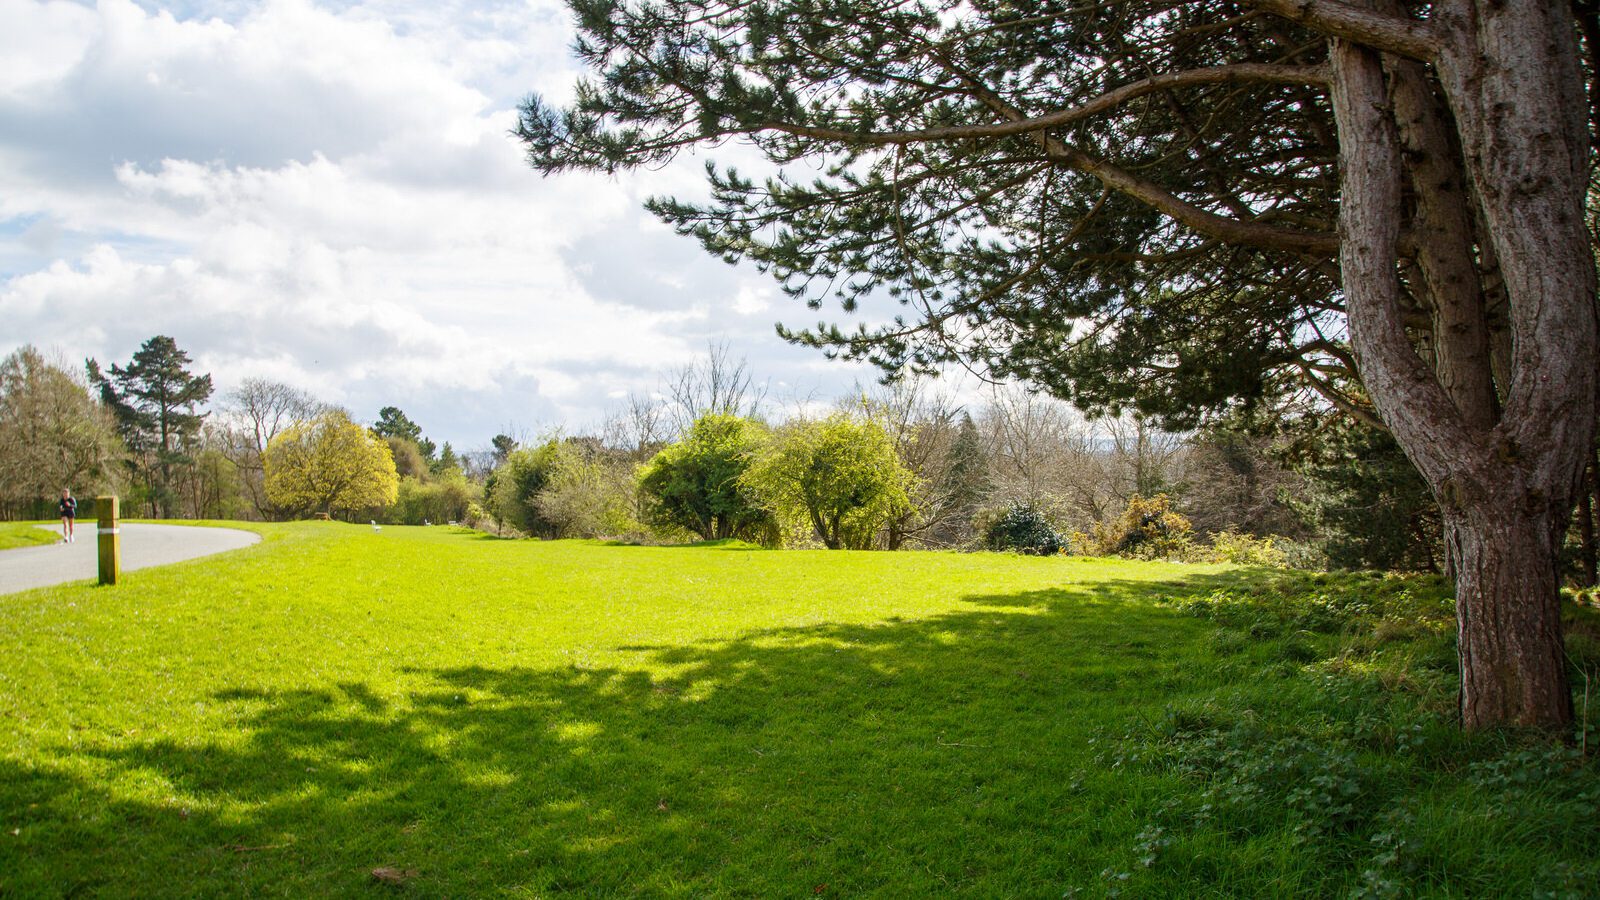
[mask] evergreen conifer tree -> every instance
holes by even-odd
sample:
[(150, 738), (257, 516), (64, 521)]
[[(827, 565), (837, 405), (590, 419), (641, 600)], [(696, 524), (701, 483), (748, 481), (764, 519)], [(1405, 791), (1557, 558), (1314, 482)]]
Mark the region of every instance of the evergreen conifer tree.
[(88, 361), (89, 377), (116, 418), (119, 430), (150, 493), (152, 513), (170, 519), (178, 496), (176, 488), (182, 470), (194, 464), (193, 454), (206, 413), (198, 411), (214, 392), (210, 374), (197, 375), (190, 371), (191, 359), (170, 336), (157, 335), (144, 342), (125, 367), (112, 364), (108, 375), (102, 373), (97, 361)]

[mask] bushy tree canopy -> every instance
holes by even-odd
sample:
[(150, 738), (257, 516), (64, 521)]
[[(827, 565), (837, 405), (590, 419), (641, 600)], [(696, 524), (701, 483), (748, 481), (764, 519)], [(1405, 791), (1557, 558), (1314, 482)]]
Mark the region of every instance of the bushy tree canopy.
[(773, 520), (771, 511), (763, 506), (745, 478), (766, 441), (766, 428), (752, 420), (728, 413), (706, 413), (694, 421), (682, 439), (658, 452), (640, 471), (639, 488), (645, 499), (645, 512), (652, 525), (681, 528), (706, 540), (734, 538), (759, 539)]
[(540, 495), (553, 480), (563, 461), (564, 454), (572, 452), (560, 439), (552, 438), (541, 444), (512, 451), (501, 466), (492, 474), (485, 487), (485, 504), (498, 521), (505, 522), (525, 534), (548, 539), (561, 537), (558, 524), (546, 517), (538, 504)]
[(631, 514), (634, 507), (630, 496), (632, 465), (623, 453), (602, 446), (595, 442), (572, 443), (559, 457), (557, 466), (539, 495), (537, 502), (540, 513), (562, 536), (592, 538), (623, 535), (639, 531), (640, 527)]
[(413, 440), (395, 435), (383, 435), (374, 428), (374, 433), (383, 438), (388, 446), (398, 473), (401, 477), (424, 479), (429, 475), (431, 470), (420, 449)]
[(82, 493), (105, 486), (115, 474), (114, 466), (124, 453), (111, 416), (69, 372), (50, 364), (36, 348), (26, 345), (0, 361), (0, 508), (24, 509), (56, 497), (63, 487)]
[(307, 512), (338, 513), (387, 506), (396, 502), (399, 479), (387, 443), (353, 422), (343, 410), (328, 410), (307, 423), (297, 424), (279, 434), (268, 446), (264, 459), (267, 496), (272, 503), (285, 509)]
[(898, 458), (892, 440), (876, 422), (837, 415), (821, 421), (794, 421), (782, 427), (745, 478), (763, 501), (787, 516), (807, 522), (828, 549), (871, 549), (880, 530), (909, 507), (913, 475)]
[(437, 448), (433, 441), (423, 436), (421, 427), (413, 421), (398, 407), (389, 406), (381, 408), (378, 421), (373, 426), (373, 432), (382, 438), (397, 438), (411, 443), (417, 447), (423, 459), (431, 463)]
[(481, 496), (479, 487), (469, 481), (457, 470), (426, 482), (414, 477), (400, 477), (395, 505), (388, 511), (387, 520), (398, 524), (414, 525), (439, 524), (466, 520), (470, 506)]
[(378, 419), (371, 430), (379, 436), (386, 438), (394, 437), (409, 441), (416, 445), (422, 438), (421, 427), (414, 422), (398, 407), (388, 406), (380, 410)]

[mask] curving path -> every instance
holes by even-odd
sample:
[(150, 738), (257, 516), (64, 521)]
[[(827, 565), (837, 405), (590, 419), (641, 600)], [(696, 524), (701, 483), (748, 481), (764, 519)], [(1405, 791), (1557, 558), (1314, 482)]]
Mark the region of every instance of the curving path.
[[(259, 534), (233, 529), (149, 524), (121, 524), (122, 571), (158, 566), (245, 547), (261, 541)], [(96, 523), (92, 518), (78, 522), (75, 543), (18, 548), (0, 552), (0, 594), (8, 593), (97, 577)], [(59, 534), (59, 525), (45, 526)]]

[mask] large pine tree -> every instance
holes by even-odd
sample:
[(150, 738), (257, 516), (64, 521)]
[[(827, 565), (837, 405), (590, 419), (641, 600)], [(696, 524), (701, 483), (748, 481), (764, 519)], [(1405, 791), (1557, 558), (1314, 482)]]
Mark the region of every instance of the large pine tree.
[(90, 380), (100, 389), (102, 399), (117, 417), (118, 428), (150, 490), (152, 514), (172, 518), (179, 472), (194, 463), (191, 453), (206, 415), (198, 410), (214, 392), (210, 374), (197, 375), (189, 370), (192, 360), (171, 337), (159, 335), (146, 340), (125, 367), (112, 364), (107, 376), (93, 359), (88, 362)]
[(805, 175), (760, 181), (712, 168), (709, 203), (655, 199), (653, 209), (720, 256), (755, 260), (811, 304), (900, 301), (900, 318), (853, 332), (824, 325), (794, 339), (899, 369), (963, 359), (1031, 380), (1087, 407), (1134, 407), (1181, 423), (1292, 378), (1352, 413), (1386, 424), (1440, 501), (1458, 593), (1462, 719), (1469, 729), (1511, 723), (1563, 728), (1573, 716), (1559, 621), (1555, 558), (1596, 426), (1595, 264), (1583, 218), (1591, 126), (1577, 27), (1568, 3), (1488, 0), (1241, 0), (1237, 2), (932, 0), (924, 3), (573, 0), (582, 57), (597, 72), (565, 110), (529, 101), (519, 127), (533, 165), (546, 172), (656, 165), (685, 148), (743, 138), (779, 167), (806, 159)]

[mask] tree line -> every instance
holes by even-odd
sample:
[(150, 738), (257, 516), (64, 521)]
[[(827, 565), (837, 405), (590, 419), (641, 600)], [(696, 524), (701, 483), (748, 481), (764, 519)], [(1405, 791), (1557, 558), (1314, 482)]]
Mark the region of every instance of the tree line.
[[(463, 523), (534, 538), (598, 537), (657, 542), (735, 539), (772, 546), (854, 549), (1000, 549), (1222, 559), (1357, 568), (1440, 570), (1444, 564), (1442, 517), (1425, 484), (1389, 435), (1352, 416), (1331, 416), (1312, 394), (1177, 434), (1133, 415), (1087, 420), (1066, 403), (1018, 386), (991, 388), (979, 403), (960, 403), (935, 380), (913, 379), (867, 387), (826, 407), (812, 404), (786, 411), (724, 345), (662, 378), (658, 392), (631, 396), (600, 425), (587, 431), (495, 436), (483, 447), (462, 452), (433, 440), (398, 406), (382, 407), (370, 424), (289, 385), (249, 377), (221, 396), (172, 338), (157, 335), (122, 365), (88, 361), (81, 375), (27, 346), (0, 362), (0, 515), (44, 518), (59, 488), (121, 493), (127, 510), (154, 517), (274, 520), (315, 515), (398, 524)], [(1594, 523), (1591, 503), (1569, 530), (1565, 569), (1575, 582), (1594, 583)]]

